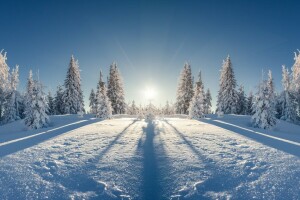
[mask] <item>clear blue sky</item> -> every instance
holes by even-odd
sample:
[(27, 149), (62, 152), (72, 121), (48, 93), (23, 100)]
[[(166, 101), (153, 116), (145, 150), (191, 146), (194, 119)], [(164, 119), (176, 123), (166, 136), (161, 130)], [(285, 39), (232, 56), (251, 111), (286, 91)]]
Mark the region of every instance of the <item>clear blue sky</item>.
[(244, 1), (168, 1), (164, 0), (156, 1), (116, 1), (112, 0), (100, 1), (64, 1), (60, 0), (26, 1), (1, 1), (1, 16), (0, 49), (7, 51), (9, 67), (20, 64), (21, 91), (24, 89), (29, 69), (39, 70), (40, 78), (47, 88), (54, 92), (58, 83), (63, 83), (71, 54), (78, 58), (82, 74), (82, 83), (87, 106), (90, 89), (96, 87), (100, 68), (107, 74), (109, 66), (113, 61), (117, 62), (124, 79), (126, 96), (126, 100), (145, 101), (141, 92), (147, 87), (157, 88), (158, 93), (154, 101), (157, 105), (164, 104), (166, 100), (175, 100), (177, 82), (178, 76), (185, 61), (190, 61), (195, 76), (201, 69), (205, 85), (211, 89), (215, 105), (219, 79), (219, 71), (223, 61), (229, 53), (231, 56), (238, 84), (243, 84), (247, 92), (256, 87), (261, 75), (261, 70), (272, 69), (274, 76), (277, 90), (281, 90), (281, 65), (285, 64), (290, 68), (293, 63), (294, 52), (300, 47), (300, 22), (299, 18), (300, 2), (294, 1), (260, 0)]

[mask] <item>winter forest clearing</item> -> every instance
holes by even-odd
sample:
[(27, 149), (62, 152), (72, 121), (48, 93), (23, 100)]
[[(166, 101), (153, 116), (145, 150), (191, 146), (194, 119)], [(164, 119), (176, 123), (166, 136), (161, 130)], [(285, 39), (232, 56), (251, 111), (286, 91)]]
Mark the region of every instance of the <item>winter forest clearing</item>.
[[(287, 130), (289, 126), (284, 122), (271, 138), (267, 137), (268, 132), (262, 131), (264, 135), (259, 137), (252, 131), (239, 133), (236, 129), (214, 125), (214, 114), (210, 118), (199, 121), (181, 118), (160, 118), (149, 123), (133, 118), (123, 118), (83, 123), (77, 127), (69, 126), (62, 131), (58, 129), (48, 133), (47, 140), (39, 135), (29, 138), (23, 137), (17, 130), (1, 134), (0, 138), (2, 142), (1, 147), (0, 171), (1, 199), (129, 199), (145, 199), (149, 200), (158, 199), (253, 199), (298, 199), (300, 183), (299, 177), (300, 171), (300, 137), (294, 126)], [(238, 116), (231, 116), (217, 121), (228, 123), (233, 123), (239, 127), (250, 129), (245, 123), (245, 118)], [(75, 124), (76, 116), (65, 116), (60, 119)], [(85, 116), (85, 120), (95, 120), (89, 116)], [(14, 148), (9, 146), (13, 144)]]

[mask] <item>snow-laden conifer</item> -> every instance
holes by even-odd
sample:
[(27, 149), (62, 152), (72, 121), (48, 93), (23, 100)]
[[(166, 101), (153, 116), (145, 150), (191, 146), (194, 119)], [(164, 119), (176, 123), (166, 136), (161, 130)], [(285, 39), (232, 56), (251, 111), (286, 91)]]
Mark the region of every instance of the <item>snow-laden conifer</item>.
[(96, 116), (97, 118), (106, 119), (111, 118), (112, 114), (112, 110), (111, 103), (107, 95), (107, 91), (106, 86), (103, 80), (103, 76), (101, 70), (100, 72), (100, 78), (98, 84), (96, 96), (96, 103), (97, 107), (96, 112)]
[(192, 118), (196, 119), (204, 117), (205, 111), (205, 94), (204, 87), (201, 76), (201, 72), (199, 72), (198, 79), (195, 85), (194, 95), (190, 104), (189, 111), (189, 116)]
[(78, 62), (74, 58), (72, 54), (64, 85), (65, 87), (63, 98), (64, 104), (64, 113), (67, 114), (76, 114), (82, 112), (84, 112), (84, 108), (83, 93), (81, 87), (81, 83), (80, 72)]
[(193, 87), (193, 79), (192, 75), (191, 68), (190, 64), (186, 62), (180, 74), (180, 78), (179, 76), (177, 91), (176, 100), (175, 108), (176, 106), (176, 113), (181, 114), (188, 114), (191, 100), (192, 100), (194, 94)]
[(139, 109), (136, 105), (134, 99), (130, 105), (128, 105), (127, 114), (132, 115), (138, 115), (139, 111)]
[(49, 90), (47, 97), (48, 106), (48, 110), (47, 114), (50, 115), (55, 115), (55, 101), (50, 91)]
[(281, 106), (281, 114), (280, 119), (288, 121), (293, 122), (297, 121), (297, 112), (296, 108), (297, 108), (296, 100), (293, 94), (292, 88), (291, 87), (290, 74), (287, 68), (286, 69), (284, 65), (282, 68), (282, 81), (283, 91), (280, 96), (279, 102)]
[(294, 58), (295, 62), (292, 68), (292, 82), (291, 86), (296, 99), (297, 105), (297, 112), (300, 117), (300, 53), (299, 49), (297, 54), (295, 51), (295, 56)]
[(212, 97), (209, 89), (207, 89), (205, 96), (205, 105), (204, 114), (211, 114), (211, 109), (212, 105), (211, 100), (212, 102)]
[(247, 98), (246, 110), (246, 114), (248, 115), (252, 115), (254, 114), (253, 110), (253, 106), (254, 96), (252, 92), (250, 92)]
[(94, 91), (94, 89), (92, 89), (90, 94), (89, 99), (90, 103), (89, 101), (90, 113), (92, 114), (96, 114), (97, 110), (96, 112), (97, 108), (96, 95)]
[(223, 65), (221, 69), (221, 74), (220, 79), (218, 96), (217, 103), (217, 112), (220, 112), (226, 114), (236, 114), (237, 112), (237, 107), (238, 95), (236, 89), (236, 82), (234, 73), (230, 57), (228, 56), (224, 62), (223, 60)]
[(270, 129), (275, 126), (277, 122), (276, 117), (276, 113), (274, 103), (274, 88), (272, 75), (270, 70), (268, 76), (268, 80), (264, 80), (260, 83), (258, 91), (256, 95), (254, 104), (253, 105), (253, 111), (254, 113), (252, 117), (252, 123), (254, 127), (256, 127), (266, 129)]
[(30, 129), (37, 129), (47, 127), (49, 124), (49, 118), (47, 114), (48, 107), (45, 93), (44, 93), (42, 84), (37, 80), (33, 80), (31, 70), (30, 73), (27, 84), (26, 100), (25, 117), (24, 121), (26, 126)]
[(113, 62), (110, 67), (110, 70), (108, 80), (108, 86), (107, 95), (109, 98), (111, 103), (113, 114), (124, 114), (126, 111), (125, 95), (124, 90), (123, 81), (119, 70), (116, 63), (114, 62)]
[(63, 98), (64, 92), (62, 85), (58, 85), (57, 88), (56, 93), (54, 99), (55, 114), (57, 115), (61, 115), (64, 114), (65, 109), (64, 108), (64, 102)]
[(247, 98), (244, 91), (244, 88), (241, 84), (240, 87), (238, 89), (238, 95), (237, 110), (237, 114), (244, 115), (246, 114), (247, 110)]

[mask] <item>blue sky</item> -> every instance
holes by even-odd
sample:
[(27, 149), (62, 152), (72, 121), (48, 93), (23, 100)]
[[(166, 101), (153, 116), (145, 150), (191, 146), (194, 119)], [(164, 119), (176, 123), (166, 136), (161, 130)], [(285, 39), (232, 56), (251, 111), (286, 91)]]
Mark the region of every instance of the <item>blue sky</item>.
[(55, 92), (56, 86), (64, 81), (71, 53), (78, 59), (82, 73), (82, 82), (87, 106), (90, 89), (96, 86), (101, 68), (107, 76), (109, 66), (113, 61), (117, 62), (124, 79), (126, 96), (127, 101), (134, 100), (145, 103), (143, 92), (148, 86), (157, 90), (157, 95), (154, 100), (155, 105), (164, 104), (166, 100), (175, 100), (177, 82), (178, 76), (185, 61), (189, 61), (195, 76), (201, 69), (206, 89), (210, 88), (212, 92), (214, 105), (218, 89), (219, 71), (223, 61), (229, 53), (231, 57), (238, 84), (243, 84), (247, 92), (254, 89), (260, 78), (262, 70), (272, 69), (277, 90), (281, 90), (281, 65), (292, 66), (295, 51), (300, 48), (300, 22), (299, 17), (300, 1), (261, 1), (257, 0), (247, 1), (149, 1), (77, 1), (60, 1), (56, 0), (48, 1), (1, 1), (1, 16), (0, 49), (7, 51), (9, 66), (20, 65), (20, 90), (24, 89), (29, 69), (38, 70), (40, 78), (50, 91)]

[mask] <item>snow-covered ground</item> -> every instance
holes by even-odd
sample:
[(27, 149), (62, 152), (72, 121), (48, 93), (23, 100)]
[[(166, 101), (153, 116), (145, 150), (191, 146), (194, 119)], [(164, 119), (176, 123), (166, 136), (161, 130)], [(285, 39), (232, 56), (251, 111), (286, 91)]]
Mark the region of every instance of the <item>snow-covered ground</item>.
[(165, 118), (156, 120), (150, 123), (132, 118), (119, 118), (103, 121), (87, 116), (80, 118), (72, 116), (56, 116), (52, 118), (53, 126), (49, 128), (36, 131), (24, 131), (22, 125), (17, 122), (0, 127), (0, 199), (134, 199), (138, 200), (181, 199), (195, 200), (208, 199), (300, 199), (300, 130), (299, 126), (281, 122), (274, 131), (264, 131), (249, 127), (249, 117), (229, 115), (219, 119), (212, 115), (200, 121), (178, 118)]

